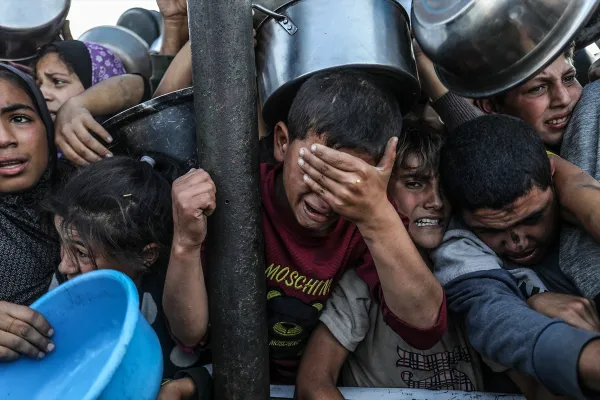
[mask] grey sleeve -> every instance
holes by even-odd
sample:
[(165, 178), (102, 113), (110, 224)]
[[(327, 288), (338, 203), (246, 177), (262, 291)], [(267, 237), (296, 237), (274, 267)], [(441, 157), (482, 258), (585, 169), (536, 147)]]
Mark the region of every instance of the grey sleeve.
[(431, 257), (434, 263), (434, 274), (439, 281), (443, 285), (463, 275), (474, 272), (478, 272), (487, 270), (502, 269), (502, 260), (487, 246), (472, 233), (463, 229), (453, 229), (451, 224), (451, 226), (444, 236), (443, 243), (435, 250), (431, 253)]
[(432, 253), (435, 274), (442, 283), (446, 292), (448, 309), (464, 319), (469, 340), (474, 348), (483, 356), (500, 365), (515, 369), (535, 377), (554, 392), (579, 398), (585, 398), (579, 384), (577, 368), (579, 356), (584, 346), (591, 340), (600, 338), (598, 334), (574, 328), (559, 320), (553, 320), (529, 308), (526, 302), (526, 296), (518, 285), (523, 282), (543, 288), (541, 281), (529, 270), (523, 268), (510, 271), (504, 269), (502, 260), (472, 233), (453, 221), (440, 247)]
[(431, 105), (438, 114), (450, 132), (452, 131), (462, 124), (483, 115), (483, 112), (464, 98), (457, 95), (451, 92), (449, 92), (435, 101)]
[(582, 350), (591, 340), (600, 339), (600, 334), (575, 328), (557, 319), (551, 319), (529, 308), (517, 285), (517, 280), (507, 271), (502, 268), (466, 274), (446, 284), (445, 288), (449, 310), (464, 318), (470, 343), (479, 353), (493, 361), (509, 368), (513, 368), (536, 378), (553, 392), (580, 399), (586, 398), (579, 384), (578, 371), (578, 361)]
[[(564, 136), (560, 156), (600, 181), (600, 80), (585, 86), (582, 96), (574, 111)], [(600, 276), (597, 269), (600, 262), (600, 245), (583, 229), (577, 226), (564, 225), (561, 231), (559, 259), (559, 266), (562, 271), (577, 287), (585, 297), (593, 298), (600, 294)]]
[(371, 300), (368, 286), (357, 275), (354, 269), (350, 269), (343, 276), (333, 290), (332, 294), (320, 316), (320, 321), (325, 324), (337, 341), (349, 351), (353, 352), (359, 344), (365, 337), (370, 328), (369, 311), (371, 304)]

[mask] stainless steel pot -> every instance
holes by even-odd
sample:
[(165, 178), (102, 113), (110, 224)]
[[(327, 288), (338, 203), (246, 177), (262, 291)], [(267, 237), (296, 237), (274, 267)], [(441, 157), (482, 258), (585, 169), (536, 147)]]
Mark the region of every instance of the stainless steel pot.
[(38, 48), (53, 41), (57, 37), (70, 9), (71, 0), (0, 0), (0, 60), (10, 60), (17, 61), (27, 59), (35, 56)]
[(583, 26), (593, 13), (598, 0), (413, 0), (412, 23), (415, 35), (424, 52), (436, 65), (438, 75), (443, 83), (453, 91), (467, 97), (487, 97), (507, 90), (527, 80), (554, 60), (575, 36), (579, 28)]
[(168, 155), (190, 168), (198, 166), (196, 141), (195, 120), (192, 88), (186, 88), (161, 96), (138, 105), (122, 112), (105, 121), (102, 126), (112, 135), (114, 141), (108, 146), (114, 154), (121, 154), (139, 157), (149, 152), (160, 152)]
[[(292, 100), (300, 85), (309, 77), (317, 72), (342, 68), (354, 68), (373, 72), (391, 89), (396, 93), (404, 111), (409, 111), (417, 98), (419, 87), (408, 22), (408, 15), (396, 0), (294, 0), (271, 12), (267, 11), (270, 16), (261, 23), (257, 30), (257, 43), (256, 53), (259, 93), (263, 109), (263, 116), (266, 123), (272, 125), (286, 116)], [(255, 5), (257, 9), (265, 11), (262, 7)]]
[(145, 78), (150, 78), (152, 74), (152, 68), (151, 59), (149, 53), (149, 48), (145, 41), (138, 35), (134, 32), (126, 28), (119, 26), (98, 26), (87, 31), (80, 36), (78, 40), (92, 42), (100, 44), (106, 47), (115, 53), (122, 61), (127, 72), (132, 73), (141, 73)]

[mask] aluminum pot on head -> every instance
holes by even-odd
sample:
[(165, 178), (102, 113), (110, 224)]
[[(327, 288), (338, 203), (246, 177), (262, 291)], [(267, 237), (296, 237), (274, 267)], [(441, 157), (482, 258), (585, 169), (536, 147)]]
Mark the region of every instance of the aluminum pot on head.
[(271, 126), (286, 116), (292, 101), (301, 84), (312, 75), (319, 72), (344, 68), (352, 68), (374, 73), (380, 80), (396, 94), (404, 113), (409, 111), (418, 97), (419, 86), (407, 15), (403, 7), (396, 0), (338, 0), (334, 1), (316, 0), (294, 0), (280, 7), (273, 12), (255, 4), (254, 8), (270, 15), (257, 29), (257, 43), (256, 54), (259, 92), (265, 122)]
[(78, 40), (97, 43), (106, 47), (118, 56), (123, 63), (127, 72), (132, 73), (139, 73), (145, 77), (150, 78), (152, 74), (152, 66), (147, 43), (138, 35), (134, 32), (126, 28), (119, 26), (99, 26), (90, 29), (80, 36)]
[(449, 89), (463, 96), (475, 98), (488, 97), (510, 89), (527, 80), (554, 60), (574, 38), (580, 27), (584, 26), (596, 8), (598, 0), (413, 0), (412, 24), (415, 35), (424, 52), (435, 64), (439, 78)]
[(35, 57), (38, 48), (56, 39), (65, 21), (70, 8), (71, 0), (0, 0), (0, 60), (6, 60), (19, 61)]
[(138, 105), (122, 112), (105, 121), (102, 126), (112, 135), (114, 140), (108, 147), (115, 154), (127, 155), (139, 157), (149, 152), (158, 152), (168, 155), (189, 168), (198, 167), (198, 161), (196, 143), (196, 129), (193, 100), (193, 90), (191, 87), (163, 95)]

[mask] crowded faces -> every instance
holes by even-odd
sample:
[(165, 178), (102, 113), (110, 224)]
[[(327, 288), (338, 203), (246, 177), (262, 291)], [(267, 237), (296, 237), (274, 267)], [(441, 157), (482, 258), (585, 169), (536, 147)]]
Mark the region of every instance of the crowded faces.
[[(558, 305), (536, 311), (530, 308), (526, 302), (539, 296), (551, 296), (555, 293), (538, 293), (547, 289), (553, 292), (574, 295), (580, 294), (576, 288), (558, 269), (557, 239), (559, 231), (560, 208), (553, 182), (554, 171), (564, 165), (550, 160), (535, 130), (523, 121), (505, 116), (484, 116), (462, 125), (449, 136), (440, 158), (440, 169), (443, 187), (456, 213), (440, 247), (432, 253), (436, 275), (446, 290), (450, 310), (465, 318), (467, 332), (471, 343), (478, 352), (494, 362), (532, 376), (555, 393), (578, 397), (587, 389), (598, 390), (600, 381), (595, 364), (600, 346), (598, 333), (575, 327), (585, 325), (580, 321), (571, 324), (549, 317), (567, 319), (559, 313)], [(577, 319), (591, 319), (595, 313), (585, 313)], [(529, 268), (533, 269), (542, 281), (536, 280)], [(592, 306), (584, 298), (579, 305)], [(575, 184), (565, 191), (579, 190)], [(598, 323), (593, 320), (590, 326), (597, 327)]]
[[(483, 389), (479, 357), (469, 345), (459, 323), (448, 316), (448, 330), (434, 346), (426, 350), (413, 347), (384, 322), (380, 304), (371, 296), (368, 286), (359, 278), (354, 270), (348, 270), (340, 280), (320, 317), (320, 323), (311, 338), (302, 361), (297, 382), (296, 396), (300, 399), (342, 399), (336, 383), (345, 386), (376, 387), (396, 387), (471, 391)], [(450, 217), (450, 207), (439, 186), (438, 163), (440, 150), (443, 143), (443, 137), (419, 123), (410, 122), (400, 137), (398, 156), (388, 187), (389, 198), (395, 203), (399, 216), (395, 219), (403, 221), (408, 230), (411, 242), (404, 245), (416, 247), (426, 263), (430, 264), (428, 252), (440, 244)]]
[(127, 74), (120, 59), (105, 47), (98, 44), (73, 40), (53, 43), (44, 47), (39, 51), (35, 69), (36, 80), (43, 94), (55, 124), (57, 145), (66, 158), (75, 164), (81, 166), (97, 161), (113, 154), (102, 143), (90, 134), (91, 131), (108, 144), (112, 141), (111, 135), (94, 119), (109, 117), (150, 98), (149, 82), (140, 76)]
[[(190, 395), (196, 393), (193, 381), (204, 372), (194, 367), (206, 362), (206, 353), (186, 353), (174, 342), (169, 333), (162, 305), (163, 289), (165, 284), (169, 285), (168, 268), (181, 268), (182, 264), (204, 276), (199, 253), (204, 238), (202, 221), (195, 218), (194, 211), (203, 198), (195, 195), (202, 193), (210, 199), (211, 193), (204, 190), (203, 184), (213, 185), (201, 171), (192, 170), (175, 182), (171, 191), (171, 182), (180, 175), (178, 164), (163, 156), (143, 156), (140, 161), (122, 156), (107, 159), (84, 168), (44, 203), (44, 209), (53, 215), (53, 221), (61, 240), (61, 259), (58, 270), (69, 279), (94, 270), (111, 269), (124, 273), (134, 281), (140, 293), (141, 311), (158, 335), (163, 351), (164, 379), (181, 378), (169, 383), (167, 390), (173, 390), (173, 386), (192, 389)], [(190, 330), (197, 329), (200, 336), (205, 336), (208, 324), (208, 309), (206, 290), (202, 289), (196, 296), (196, 311), (202, 316), (197, 321), (201, 327), (189, 326)]]
[[(263, 226), (264, 230), (271, 376), (272, 381), (293, 383), (299, 361), (309, 337), (316, 326), (322, 309), (344, 271), (353, 267), (368, 284), (381, 306), (385, 322), (419, 348), (429, 348), (438, 341), (445, 328), (445, 311), (443, 291), (414, 248), (406, 249), (406, 242), (395, 242), (409, 237), (385, 193), (395, 156), (396, 140), (393, 136), (401, 126), (402, 120), (398, 105), (391, 93), (377, 85), (369, 74), (351, 71), (323, 73), (313, 76), (303, 84), (294, 100), (285, 122), (278, 122), (274, 132), (274, 156), (277, 161), (275, 165), (261, 164), (261, 187)], [(189, 268), (182, 268), (179, 272), (182, 285), (165, 290), (165, 295), (177, 295), (181, 302), (179, 307), (167, 312), (173, 334), (181, 340), (184, 335), (190, 346), (202, 338), (189, 336), (187, 326), (197, 318), (197, 304), (187, 299), (202, 282), (192, 275)], [(388, 228), (399, 232), (398, 236), (380, 240)], [(333, 177), (320, 172), (325, 162), (331, 167), (325, 167)], [(395, 268), (406, 260), (406, 269)], [(377, 281), (377, 272), (382, 278), (382, 285)], [(335, 189), (347, 194), (343, 198)]]

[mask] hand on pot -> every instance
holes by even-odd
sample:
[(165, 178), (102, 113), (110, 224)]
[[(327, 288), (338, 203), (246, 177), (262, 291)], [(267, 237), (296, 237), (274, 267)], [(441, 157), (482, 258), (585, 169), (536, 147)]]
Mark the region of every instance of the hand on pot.
[(162, 386), (158, 395), (157, 400), (185, 400), (192, 399), (196, 393), (196, 388), (194, 383), (192, 379), (188, 377), (184, 378), (170, 381)]
[(0, 302), (0, 362), (16, 360), (22, 355), (37, 359), (41, 359), (48, 353), (54, 350), (55, 346), (50, 338), (55, 333), (47, 320), (38, 312), (28, 307), (1, 301)]
[(73, 36), (70, 29), (70, 22), (69, 20), (65, 20), (61, 29), (61, 35), (64, 41), (65, 40), (74, 40)]
[(157, 0), (157, 5), (162, 16), (164, 20), (168, 20), (177, 19), (187, 18), (187, 0)]
[(207, 227), (207, 217), (213, 213), (216, 207), (216, 187), (209, 174), (205, 171), (201, 169), (191, 169), (188, 173), (177, 179), (173, 184), (172, 189), (174, 230), (173, 244), (188, 249), (195, 249), (200, 248), (206, 237)]
[(94, 138), (90, 132), (93, 132), (107, 143), (112, 143), (112, 137), (93, 117), (87, 109), (79, 105), (76, 98), (72, 98), (63, 105), (58, 111), (55, 122), (55, 140), (56, 144), (65, 157), (78, 166), (84, 166), (110, 156), (111, 158), (112, 154), (104, 145)]
[(394, 137), (389, 140), (383, 157), (377, 166), (370, 165), (359, 158), (318, 144), (312, 145), (310, 149), (302, 148), (300, 152), (298, 162), (305, 174), (303, 178), (308, 187), (330, 205), (334, 212), (347, 219), (358, 224), (369, 220), (376, 211), (384, 209), (383, 205), (390, 204), (387, 195), (387, 187), (394, 164), (398, 139)]
[(188, 19), (187, 4), (186, 0), (157, 0), (157, 4), (160, 12), (163, 18), (163, 25), (164, 29), (163, 36), (163, 42), (161, 50), (161, 54), (171, 56), (175, 56), (178, 52), (189, 39)]

